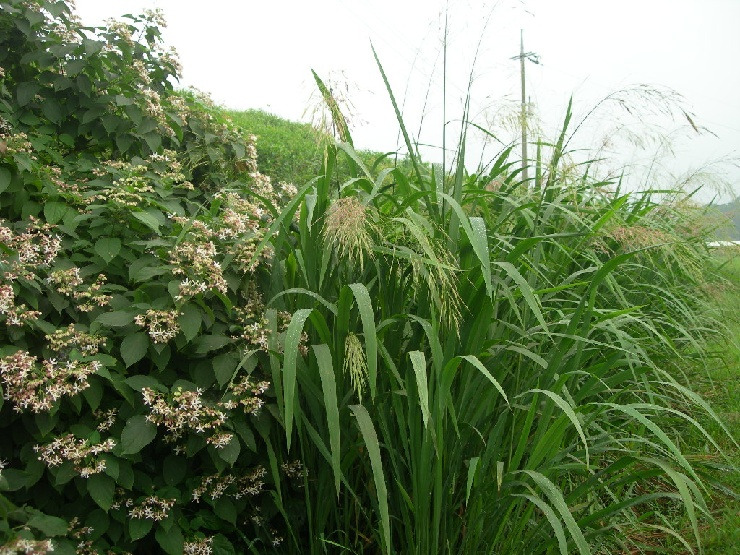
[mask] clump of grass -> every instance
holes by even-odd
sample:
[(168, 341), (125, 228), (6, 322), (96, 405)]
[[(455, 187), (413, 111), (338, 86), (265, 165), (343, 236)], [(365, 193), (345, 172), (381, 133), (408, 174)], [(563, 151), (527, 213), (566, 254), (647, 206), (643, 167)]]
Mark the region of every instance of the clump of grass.
[[(388, 168), (373, 176), (354, 151), (344, 126), (342, 142), (328, 149), (320, 177), (305, 189), (276, 221), (289, 221), (301, 203), (298, 231), (290, 240), (276, 240), (276, 254), (287, 268), (273, 284), (273, 295), (292, 316), (283, 360), (272, 360), (286, 394), (275, 393), (285, 432), (271, 440), (283, 459), (297, 445), (310, 476), (301, 499), (306, 525), (285, 517), (296, 551), (319, 553), (336, 548), (357, 552), (442, 553), (586, 553), (630, 550), (654, 532), (678, 534), (669, 520), (674, 511), (684, 510), (691, 530), (679, 542), (686, 549), (700, 548), (700, 520), (707, 512), (707, 479), (680, 449), (674, 422), (686, 422), (716, 449), (716, 441), (688, 416), (689, 405), (719, 424), (713, 413), (673, 375), (676, 361), (693, 360), (715, 325), (699, 292), (705, 284), (709, 259), (703, 231), (692, 232), (693, 213), (650, 192), (634, 195), (622, 193), (617, 184), (592, 178), (589, 167), (568, 160), (566, 147), (571, 113), (569, 108), (559, 137), (537, 155), (534, 188), (522, 183), (506, 148), (485, 170), (469, 176), (462, 165), (465, 137), (463, 129), (455, 173), (440, 175), (417, 158), (387, 79), (380, 67), (411, 158), (411, 172)], [(333, 179), (340, 155), (350, 167), (351, 178), (336, 189)], [(315, 356), (298, 357), (298, 336), (305, 328)], [(324, 221), (320, 233), (312, 223)]]

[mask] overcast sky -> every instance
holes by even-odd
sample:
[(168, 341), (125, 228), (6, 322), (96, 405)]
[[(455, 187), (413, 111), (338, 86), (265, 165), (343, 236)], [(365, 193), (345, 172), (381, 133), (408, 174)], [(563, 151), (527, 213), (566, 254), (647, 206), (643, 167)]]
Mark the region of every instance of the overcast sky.
[[(370, 48), (373, 42), (403, 111), (408, 128), (421, 143), (433, 145), (423, 152), (431, 160), (442, 142), (443, 36), (447, 17), (447, 98), (448, 144), (453, 142), (472, 70), (471, 113), (476, 123), (494, 129), (505, 143), (516, 136), (500, 127), (515, 110), (520, 91), (518, 55), (520, 29), (524, 30), (525, 50), (538, 54), (541, 64), (527, 63), (527, 93), (541, 121), (543, 138), (552, 138), (561, 123), (569, 97), (574, 96), (575, 124), (603, 97), (638, 84), (652, 84), (665, 95), (669, 87), (684, 96), (672, 118), (650, 112), (634, 93), (617, 95), (632, 107), (633, 116), (609, 102), (588, 119), (571, 146), (596, 148), (607, 138), (603, 152), (619, 151), (618, 164), (628, 162), (644, 168), (656, 159), (660, 174), (680, 174), (709, 164), (734, 186), (734, 195), (740, 194), (740, 169), (726, 162), (715, 164), (717, 160), (740, 157), (740, 0), (501, 0), (495, 3), (469, 0), (274, 0), (270, 2), (169, 0), (76, 0), (77, 12), (86, 24), (99, 24), (105, 19), (160, 6), (168, 22), (164, 41), (177, 49), (184, 69), (182, 84), (209, 92), (218, 103), (234, 109), (260, 108), (292, 120), (306, 120), (315, 98), (311, 67), (328, 82), (348, 92), (355, 145), (388, 152), (401, 146), (395, 117)], [(634, 149), (635, 139), (670, 136), (673, 155), (654, 141)], [(696, 116), (691, 121), (712, 131), (697, 137), (681, 110)], [(476, 158), (484, 147), (482, 135), (473, 136)], [(495, 154), (497, 145), (486, 145), (486, 153)]]

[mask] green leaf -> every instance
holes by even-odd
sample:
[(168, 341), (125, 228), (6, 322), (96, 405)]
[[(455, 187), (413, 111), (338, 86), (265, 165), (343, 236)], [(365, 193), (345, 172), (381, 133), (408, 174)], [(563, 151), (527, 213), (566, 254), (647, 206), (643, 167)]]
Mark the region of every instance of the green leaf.
[(317, 360), (321, 380), (329, 434), (332, 470), (334, 475), (335, 487), (338, 497), (340, 492), (341, 463), (340, 442), (340, 425), (337, 394), (336, 389), (336, 380), (330, 351), (327, 345), (313, 345), (312, 347)]
[(466, 506), (469, 500), (471, 491), (474, 481), (476, 470), (480, 459), (479, 455), (475, 457), (473, 457), (469, 460), (466, 493)]
[(155, 233), (159, 234), (159, 230), (160, 222), (156, 217), (151, 214), (147, 212), (138, 211), (132, 212), (132, 216), (133, 216), (140, 221), (150, 228)]
[(376, 432), (369, 414), (364, 406), (360, 405), (349, 405), (355, 416), (367, 450), (371, 465), (378, 503), (378, 507), (384, 541), (383, 544), (383, 549), (386, 553), (390, 553), (391, 547), (390, 537), (391, 537), (387, 490), (382, 465), (379, 443)]
[(62, 536), (67, 534), (69, 525), (67, 521), (61, 518), (42, 514), (36, 514), (28, 520), (27, 525), (41, 531), (46, 537)]
[(125, 337), (121, 343), (120, 350), (122, 358), (127, 368), (134, 364), (143, 358), (147, 351), (150, 342), (148, 334), (144, 332), (136, 332)]
[(305, 322), (313, 311), (313, 309), (300, 309), (295, 312), (292, 317), (286, 332), (284, 352), (283, 371), (283, 384), (284, 406), (286, 438), (288, 452), (291, 446), (295, 397), (296, 381), (296, 369), (298, 353), (298, 349)]
[(371, 394), (371, 398), (374, 398), (376, 390), (377, 372), (377, 339), (373, 309), (368, 291), (364, 284), (360, 283), (356, 283), (349, 286), (354, 294), (358, 307), (363, 327), (367, 360), (368, 374), (368, 380)]
[(99, 474), (94, 474), (87, 479), (87, 488), (90, 495), (100, 508), (107, 512), (110, 508), (113, 501), (115, 487), (115, 483), (113, 479), (106, 475), (98, 473)]
[(65, 203), (52, 201), (44, 203), (44, 217), (48, 223), (54, 225), (61, 221), (64, 217), (69, 209)]
[(22, 107), (27, 105), (34, 97), (40, 89), (39, 85), (33, 82), (20, 82), (16, 90), (16, 98), (19, 106)]
[(199, 354), (205, 354), (211, 351), (219, 349), (233, 342), (231, 337), (220, 335), (203, 335), (193, 342), (196, 347), (196, 352)]
[(212, 363), (215, 376), (220, 386), (222, 387), (228, 383), (232, 378), (239, 362), (234, 353), (224, 353), (214, 358)]
[(424, 353), (419, 351), (413, 351), (409, 353), (415, 374), (417, 387), (424, 425), (426, 429), (429, 423), (430, 415), (428, 396), (428, 388), (426, 368), (426, 361)]
[(157, 527), (155, 534), (155, 538), (162, 550), (170, 555), (178, 555), (183, 553), (183, 550), (185, 539), (179, 526), (176, 525), (167, 530), (161, 525)]
[(216, 503), (214, 507), (214, 513), (220, 518), (236, 526), (237, 511), (236, 507), (230, 499), (226, 497), (221, 497)]
[(114, 259), (120, 252), (122, 243), (120, 239), (112, 237), (106, 237), (100, 239), (95, 243), (94, 250), (107, 263)]
[(191, 341), (197, 335), (201, 325), (202, 320), (201, 311), (198, 307), (193, 304), (189, 303), (182, 306), (180, 310), (181, 314), (178, 318), (178, 323), (181, 330), (187, 341)]
[(152, 376), (148, 375), (134, 375), (125, 379), (126, 384), (135, 390), (140, 391), (144, 388), (148, 388), (165, 393), (169, 391), (167, 387), (165, 386), (158, 380)]
[(3, 192), (10, 184), (12, 180), (12, 175), (10, 171), (6, 168), (0, 166), (0, 192)]
[(155, 438), (157, 429), (155, 425), (147, 420), (145, 416), (141, 415), (136, 415), (129, 418), (121, 434), (121, 445), (123, 450), (123, 454), (134, 454), (139, 452)]
[(236, 552), (231, 542), (222, 534), (218, 534), (213, 537), (211, 545), (212, 550), (214, 555), (235, 555)]
[(50, 98), (46, 98), (42, 104), (42, 111), (48, 120), (55, 124), (59, 124), (63, 118), (61, 105), (56, 101)]
[(587, 542), (580, 528), (574, 518), (564, 498), (560, 489), (541, 473), (529, 470), (524, 470), (520, 472), (527, 473), (545, 493), (550, 501), (551, 505), (555, 507), (560, 516), (565, 523), (566, 527), (573, 538), (579, 551), (583, 555), (590, 554), (591, 552)]
[(232, 437), (229, 443), (225, 446), (223, 448), (215, 449), (221, 459), (233, 466), (237, 460), (241, 450), (240, 443), (238, 437), (234, 434), (232, 434)]
[(146, 536), (151, 530), (153, 526), (153, 521), (149, 519), (130, 518), (128, 521), (129, 535), (132, 541), (138, 540)]
[(123, 311), (115, 311), (104, 313), (98, 316), (95, 321), (103, 325), (110, 327), (122, 327), (134, 322), (135, 315), (133, 312)]

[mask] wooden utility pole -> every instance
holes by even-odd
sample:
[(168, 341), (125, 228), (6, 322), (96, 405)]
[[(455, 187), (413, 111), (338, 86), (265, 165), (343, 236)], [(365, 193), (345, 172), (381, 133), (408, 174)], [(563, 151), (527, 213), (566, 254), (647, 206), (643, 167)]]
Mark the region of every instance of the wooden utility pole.
[(523, 35), (523, 30), (520, 30), (520, 54), (510, 59), (520, 59), (521, 91), (521, 124), (522, 146), (522, 178), (524, 183), (528, 184), (529, 179), (528, 170), (528, 144), (527, 133), (528, 121), (526, 93), (525, 59), (527, 59), (535, 64), (539, 64), (539, 57), (534, 52), (524, 52)]
[(528, 185), (528, 169), (527, 138), (527, 116), (526, 99), (525, 58), (523, 40), (523, 30), (520, 30), (520, 53), (519, 57), (520, 61), (521, 85), (521, 122), (522, 144), (522, 176), (524, 183)]

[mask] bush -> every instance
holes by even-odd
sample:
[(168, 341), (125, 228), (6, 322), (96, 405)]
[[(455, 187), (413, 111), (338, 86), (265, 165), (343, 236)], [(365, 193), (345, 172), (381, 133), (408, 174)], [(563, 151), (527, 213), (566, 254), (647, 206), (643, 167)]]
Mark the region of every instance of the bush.
[(266, 319), (257, 283), (268, 275), (262, 270), (270, 251), (254, 255), (280, 203), (293, 193), (288, 185), (277, 191), (257, 169), (254, 143), (233, 127), (220, 122), (205, 98), (172, 92), (178, 63), (159, 41), (159, 15), (152, 12), (94, 29), (82, 28), (64, 1), (0, 2), (0, 242), (0, 315), (0, 382), (5, 402), (0, 410), (0, 544), (3, 552), (23, 551), (25, 545), (41, 551), (53, 537), (54, 552), (177, 552), (207, 545), (219, 553), (242, 551), (251, 546), (280, 541), (269, 525), (279, 508), (265, 493), (267, 466), (284, 462), (267, 456), (259, 437), (269, 429), (271, 391), (263, 368), (268, 345), (276, 345), (281, 324), (278, 314)]

